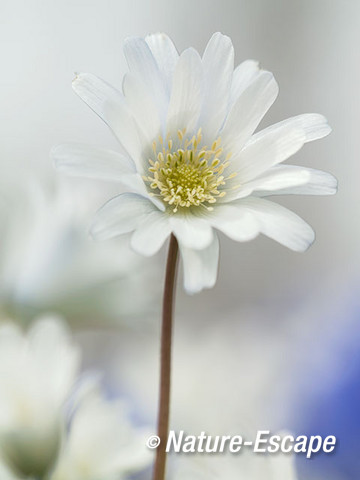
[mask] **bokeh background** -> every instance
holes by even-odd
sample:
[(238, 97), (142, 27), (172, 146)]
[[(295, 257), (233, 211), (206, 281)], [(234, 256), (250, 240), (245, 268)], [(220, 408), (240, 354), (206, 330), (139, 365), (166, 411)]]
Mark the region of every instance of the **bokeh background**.
[[(126, 66), (121, 44), (126, 36), (163, 31), (171, 36), (180, 50), (192, 45), (202, 52), (213, 31), (220, 31), (232, 37), (238, 63), (247, 58), (258, 59), (263, 67), (272, 71), (280, 84), (280, 96), (263, 122), (264, 126), (299, 113), (322, 112), (334, 130), (326, 139), (305, 146), (291, 162), (329, 171), (339, 179), (339, 192), (335, 197), (282, 198), (278, 201), (295, 210), (314, 227), (318, 238), (307, 254), (296, 254), (265, 238), (241, 245), (222, 237), (219, 279), (215, 289), (190, 297), (178, 288), (175, 336), (172, 425), (193, 432), (253, 432), (258, 428), (337, 436), (339, 442), (335, 454), (307, 460), (298, 457), (299, 479), (355, 480), (359, 478), (360, 384), (360, 284), (360, 187), (360, 92), (360, 3), (355, 1), (253, 0), (96, 0), (48, 1), (0, 0), (0, 158), (1, 306), (4, 313), (27, 323), (32, 316), (49, 310), (65, 314), (85, 349), (84, 367), (102, 368), (109, 393), (121, 393), (131, 400), (137, 420), (155, 425), (158, 380), (159, 306), (165, 251), (147, 263), (139, 257), (128, 259), (126, 241), (95, 245), (87, 236), (87, 226), (93, 212), (118, 188), (114, 185), (63, 178), (54, 172), (48, 152), (55, 143), (80, 142), (117, 148), (109, 129), (72, 93), (71, 82), (75, 71), (92, 72), (120, 88)], [(131, 279), (126, 276), (129, 261), (133, 262)]]

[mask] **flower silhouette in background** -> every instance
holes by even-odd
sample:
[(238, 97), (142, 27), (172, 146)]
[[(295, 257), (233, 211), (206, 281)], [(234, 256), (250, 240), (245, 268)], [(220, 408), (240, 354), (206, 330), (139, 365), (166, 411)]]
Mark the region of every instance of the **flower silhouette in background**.
[(110, 480), (121, 477), (128, 473), (140, 471), (151, 462), (151, 454), (145, 446), (145, 431), (131, 427), (126, 407), (117, 401), (108, 402), (102, 397), (97, 378), (79, 385), (79, 374), (80, 352), (61, 319), (48, 317), (36, 322), (26, 335), (14, 324), (3, 324), (0, 328), (0, 455), (3, 463), (4, 478), (32, 478), (42, 480)]
[[(0, 309), (11, 316), (28, 321), (34, 316), (52, 311), (65, 315), (69, 322), (87, 326), (106, 322), (125, 325), (151, 318), (151, 313), (155, 311), (154, 304), (158, 293), (155, 286), (143, 288), (151, 274), (155, 272), (152, 259), (145, 259), (131, 251), (126, 244), (126, 239), (120, 239), (104, 244), (94, 244), (87, 232), (89, 217), (93, 214), (91, 191), (82, 187), (76, 192), (67, 184), (59, 182), (53, 186), (33, 179), (20, 185), (12, 180), (7, 186), (2, 185), (0, 195), (0, 229), (3, 248), (0, 253)], [(140, 289), (143, 293), (140, 298), (137, 293)]]
[(127, 474), (141, 470), (149, 465), (152, 459), (151, 453), (145, 446), (149, 432), (140, 430), (134, 430), (129, 421), (128, 414), (125, 406), (120, 402), (108, 402), (101, 396), (100, 392), (95, 389), (81, 402), (70, 422), (69, 431), (66, 437), (55, 469), (49, 480), (90, 480), (119, 478), (121, 472), (121, 478)]
[(174, 461), (170, 476), (171, 480), (181, 480), (187, 478), (194, 480), (297, 480), (295, 464), (295, 459), (293, 455), (261, 455), (248, 451), (243, 451), (240, 456), (232, 454), (212, 455), (192, 455), (178, 456)]
[(55, 462), (61, 442), (62, 420), (62, 408), (72, 389), (79, 371), (80, 353), (73, 343), (67, 330), (57, 320), (47, 319), (35, 324), (26, 336), (13, 324), (0, 326), (0, 442), (1, 456), (15, 471), (25, 475), (42, 478), (48, 470)]
[(236, 241), (248, 241), (262, 233), (295, 251), (305, 251), (314, 240), (314, 231), (300, 217), (283, 207), (263, 197), (276, 194), (300, 194), (327, 195), (335, 193), (337, 181), (330, 174), (307, 168), (280, 164), (294, 154), (306, 143), (326, 136), (331, 131), (325, 118), (318, 114), (304, 114), (286, 120), (255, 133), (256, 128), (278, 95), (278, 87), (272, 73), (259, 69), (257, 62), (245, 61), (234, 70), (234, 52), (230, 38), (216, 32), (210, 40), (202, 57), (191, 47), (179, 55), (171, 40), (164, 33), (126, 40), (124, 49), (130, 72), (125, 75), (122, 93), (92, 74), (78, 74), (73, 82), (74, 91), (107, 123), (121, 144), (118, 152), (82, 145), (61, 145), (53, 148), (52, 156), (59, 170), (68, 174), (121, 182), (129, 191), (113, 198), (100, 209), (91, 228), (95, 238), (104, 239), (131, 232), (131, 245), (140, 255), (151, 256), (157, 252), (172, 232), (179, 243), (183, 263), (185, 288), (190, 294), (212, 286), (216, 283), (219, 254), (219, 244), (215, 228)]

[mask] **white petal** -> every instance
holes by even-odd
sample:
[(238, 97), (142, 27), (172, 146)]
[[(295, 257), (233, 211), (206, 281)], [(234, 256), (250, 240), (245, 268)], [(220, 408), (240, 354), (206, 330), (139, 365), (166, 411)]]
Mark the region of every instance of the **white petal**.
[(230, 160), (229, 171), (234, 171), (238, 174), (234, 181), (243, 184), (252, 180), (263, 173), (270, 168), (279, 163), (284, 161), (297, 152), (303, 145), (306, 139), (304, 132), (300, 129), (287, 125), (282, 125), (277, 128), (264, 131), (263, 135), (255, 135), (256, 139), (250, 141), (239, 154)]
[[(273, 125), (253, 135), (249, 141), (239, 153), (232, 158), (228, 171), (230, 173), (236, 171), (238, 175), (226, 186), (231, 187), (237, 184), (243, 184), (242, 189), (228, 190), (227, 194), (222, 201), (226, 203), (236, 198), (240, 198), (251, 194), (254, 189), (258, 190), (261, 188), (256, 186), (258, 176), (265, 174), (267, 182), (267, 186), (264, 190), (268, 189), (271, 182), (266, 176), (265, 171), (279, 163), (284, 161), (299, 150), (304, 143), (314, 140), (328, 134), (331, 130), (327, 123), (326, 119), (322, 115), (314, 114), (304, 114), (283, 121)], [(295, 186), (307, 183), (304, 172), (301, 176), (303, 181), (301, 181), (299, 174), (294, 185)], [(282, 185), (279, 184), (279, 188), (286, 188), (286, 183)], [(282, 179), (286, 182), (284, 173), (282, 173)], [(289, 171), (286, 176), (291, 177)], [(274, 184), (272, 190), (276, 190)]]
[(171, 232), (171, 230), (167, 215), (161, 212), (155, 211), (148, 215), (139, 225), (133, 234), (131, 240), (131, 246), (136, 252), (146, 256), (151, 256), (158, 252)]
[(222, 139), (222, 145), (225, 145), (227, 150), (231, 151), (235, 154), (242, 149), (243, 146), (251, 136), (263, 117), (275, 100), (278, 93), (278, 86), (273, 76), (270, 72), (262, 71), (260, 75), (245, 89), (231, 109), (225, 124), (221, 135)]
[(79, 404), (72, 417), (67, 433), (66, 438), (57, 463), (55, 469), (51, 476), (53, 480), (65, 479), (69, 480), (112, 479), (123, 478), (132, 472), (141, 470), (151, 462), (151, 456), (144, 445), (145, 437), (143, 430), (134, 430), (130, 424), (127, 405), (118, 401), (107, 402), (101, 395), (99, 389), (95, 389), (86, 395)]
[(146, 198), (157, 207), (160, 211), (165, 211), (165, 207), (162, 201), (157, 198), (157, 197), (150, 195), (144, 182), (140, 174), (135, 174), (133, 175), (128, 175), (124, 176), (121, 182), (128, 190), (129, 192), (134, 193)]
[[(270, 478), (276, 480), (297, 480), (298, 476), (296, 472), (295, 454), (286, 455), (270, 455), (267, 460), (268, 460)], [(284, 434), (282, 437), (286, 436)]]
[(91, 234), (98, 240), (103, 240), (134, 231), (138, 226), (142, 222), (146, 219), (147, 215), (154, 211), (156, 207), (147, 199), (139, 195), (132, 193), (126, 193), (116, 196), (108, 202), (99, 210), (95, 216), (91, 230)]
[(254, 60), (246, 60), (236, 67), (233, 73), (230, 96), (230, 101), (229, 103), (231, 107), (239, 97), (248, 86), (258, 77), (261, 72), (259, 68), (259, 63)]
[(190, 48), (182, 53), (176, 66), (174, 75), (173, 84), (167, 119), (167, 131), (172, 135), (176, 134), (178, 130), (186, 129), (188, 133), (192, 134), (200, 115), (203, 99), (203, 73), (201, 59), (198, 53), (194, 49)]
[(213, 35), (206, 48), (202, 60), (204, 75), (205, 88), (204, 99), (204, 104), (199, 123), (204, 135), (204, 144), (212, 144), (216, 136), (224, 121), (227, 111), (234, 65), (234, 50), (230, 38), (218, 32)]
[(236, 205), (228, 205), (218, 205), (215, 207), (213, 212), (209, 212), (207, 216), (207, 221), (215, 228), (221, 231), (230, 238), (235, 241), (244, 242), (254, 239), (260, 232), (260, 225), (256, 218), (249, 212), (244, 209), (240, 208)]
[(61, 318), (48, 315), (34, 323), (28, 333), (29, 349), (32, 353), (32, 360), (37, 363), (39, 369), (38, 373), (45, 372), (45, 363), (52, 373), (50, 379), (45, 380), (47, 383), (47, 393), (60, 407), (73, 387), (80, 365), (80, 352), (72, 342), (71, 335)]
[[(303, 131), (306, 137), (306, 142), (308, 142), (325, 137), (331, 132), (331, 127), (328, 125), (327, 120), (324, 116), (320, 114), (313, 113), (311, 114), (304, 114), (289, 118), (270, 127), (255, 135), (258, 136), (273, 129), (277, 129), (280, 127), (287, 125), (299, 129)], [(251, 141), (256, 141), (256, 136)]]
[(218, 271), (219, 253), (219, 241), (217, 235), (215, 235), (211, 243), (207, 248), (200, 250), (189, 249), (180, 243), (179, 245), (183, 262), (184, 274), (184, 287), (187, 292), (191, 294), (197, 293), (206, 288), (211, 288), (215, 285)]
[(250, 195), (254, 192), (256, 192), (258, 197), (266, 194), (276, 195), (278, 190), (280, 190), (284, 188), (298, 186), (306, 184), (309, 180), (310, 176), (306, 169), (299, 167), (299, 170), (292, 171), (287, 169), (287, 165), (277, 166), (271, 168), (264, 173), (253, 180), (247, 183), (236, 192), (233, 195), (232, 199), (243, 198)]
[(169, 99), (164, 80), (157, 63), (149, 47), (149, 46), (143, 38), (133, 37), (125, 39), (124, 46), (124, 52), (129, 68), (130, 72), (145, 84), (159, 109), (161, 118), (164, 119), (165, 117)]
[(308, 168), (289, 165), (282, 165), (271, 168), (268, 172), (247, 185), (252, 187), (252, 190), (259, 192), (263, 195), (296, 194), (313, 195), (332, 195), (336, 193), (337, 189), (337, 179), (328, 173), (323, 171)]
[(256, 219), (259, 223), (261, 233), (262, 233), (283, 245), (295, 251), (304, 251), (313, 243), (315, 236), (311, 227), (302, 219), (297, 215), (284, 207), (272, 202), (262, 199), (253, 197), (249, 197), (244, 199), (236, 201), (233, 205), (237, 205), (240, 210), (243, 209), (253, 214)]
[(135, 161), (139, 158), (141, 151), (141, 147), (136, 127), (131, 115), (126, 106), (122, 94), (104, 81), (93, 75), (82, 73), (77, 75), (72, 84), (74, 90), (87, 105), (111, 128), (123, 147)]
[(141, 176), (136, 171), (135, 163), (127, 157), (112, 151), (90, 146), (79, 144), (65, 144), (54, 147), (51, 152), (51, 157), (54, 159), (56, 167), (60, 172), (75, 176), (81, 176), (85, 178), (91, 178), (108, 181), (114, 181), (120, 183), (132, 192), (148, 198), (159, 209), (163, 211), (165, 210), (163, 203), (155, 197), (149, 196), (148, 191)]
[(170, 97), (173, 76), (178, 59), (179, 55), (172, 41), (166, 34), (162, 33), (155, 34), (149, 35), (145, 38), (146, 43), (149, 45), (150, 49), (165, 80), (166, 85)]
[(178, 241), (182, 243), (185, 247), (193, 249), (203, 249), (209, 246), (209, 245), (213, 239), (213, 232), (211, 226), (201, 218), (190, 215), (177, 215), (175, 214), (169, 218), (171, 228)]
[(159, 199), (149, 193), (141, 175), (137, 174), (131, 175), (126, 175), (122, 178), (121, 183), (127, 190), (127, 192), (137, 194), (145, 198), (155, 205), (159, 211), (165, 211), (165, 207), (163, 202)]
[(150, 95), (149, 90), (145, 84), (132, 74), (126, 74), (123, 83), (123, 89), (126, 102), (141, 132), (141, 137), (143, 141), (144, 148), (151, 147), (153, 140), (159, 136), (162, 132), (162, 126), (158, 108), (154, 102), (154, 98)]
[(81, 144), (62, 144), (52, 148), (50, 155), (53, 160), (58, 171), (70, 175), (112, 181), (121, 181), (125, 175), (132, 175), (136, 173), (136, 168), (132, 160), (125, 156), (113, 151), (100, 148)]

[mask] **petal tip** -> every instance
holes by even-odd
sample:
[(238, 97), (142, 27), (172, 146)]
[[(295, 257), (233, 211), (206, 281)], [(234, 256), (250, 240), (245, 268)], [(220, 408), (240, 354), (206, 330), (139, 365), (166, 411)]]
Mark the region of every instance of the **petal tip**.
[(162, 32), (157, 32), (149, 33), (145, 38), (146, 43), (149, 39), (149, 41), (153, 39), (157, 39), (164, 40), (168, 39), (169, 37), (166, 33)]
[(81, 80), (81, 77), (84, 75), (80, 72), (74, 72), (74, 77), (72, 81), (72, 86), (74, 87), (79, 80)]
[(299, 253), (303, 253), (307, 252), (314, 243), (316, 239), (316, 236), (315, 231), (311, 228), (313, 227), (308, 226), (308, 237), (303, 239), (303, 243), (301, 243), (301, 244), (292, 250), (299, 252)]
[(328, 195), (333, 195), (337, 194), (338, 190), (338, 181), (336, 177), (331, 174), (328, 174), (329, 178), (328, 192)]

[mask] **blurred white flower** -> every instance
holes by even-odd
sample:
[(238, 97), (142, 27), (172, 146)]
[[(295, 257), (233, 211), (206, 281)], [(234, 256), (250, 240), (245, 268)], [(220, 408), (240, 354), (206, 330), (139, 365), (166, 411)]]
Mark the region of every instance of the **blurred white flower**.
[[(88, 218), (92, 214), (91, 197), (74, 191), (61, 182), (53, 191), (34, 181), (27, 184), (19, 192), (19, 188), (14, 182), (1, 190), (6, 199), (6, 208), (0, 209), (2, 248), (0, 252), (0, 309), (10, 312), (12, 316), (29, 319), (43, 312), (54, 311), (63, 315), (70, 321), (84, 321), (88, 324), (106, 320), (129, 322), (136, 316), (140, 317), (146, 310), (148, 318), (153, 308), (155, 293), (155, 285), (144, 288), (151, 269), (148, 261), (132, 252), (126, 244), (126, 240), (112, 242), (106, 245), (94, 242), (88, 235)], [(143, 292), (142, 296), (137, 295), (139, 290)]]
[(92, 377), (87, 381), (80, 382), (79, 372), (80, 352), (63, 322), (59, 318), (49, 317), (35, 322), (26, 335), (13, 324), (0, 325), (0, 479), (3, 468), (4, 478), (26, 478), (39, 480), (110, 480), (122, 478), (126, 474), (144, 469), (152, 461), (152, 455), (146, 446), (147, 430), (132, 427), (129, 413), (125, 405), (119, 401), (106, 401), (101, 394), (98, 377)]
[(6, 465), (2, 463), (1, 458), (0, 459), (0, 476), (1, 480), (18, 480), (19, 477), (18, 477), (12, 472), (8, 469)]
[(65, 436), (63, 445), (55, 471), (51, 476), (49, 480), (106, 480), (123, 478), (123, 475), (141, 470), (151, 462), (153, 456), (146, 446), (147, 431), (134, 430), (129, 421), (128, 413), (124, 405), (119, 402), (106, 402), (97, 391), (90, 393), (80, 404), (71, 420), (69, 430)]
[(174, 459), (171, 472), (171, 480), (182, 480), (191, 478), (191, 480), (297, 480), (297, 476), (295, 466), (294, 455), (284, 454), (268, 455), (256, 454), (248, 452), (242, 452), (241, 454), (217, 455), (195, 456), (184, 455), (179, 458)]
[(0, 326), (0, 453), (5, 462), (18, 474), (42, 478), (56, 459), (61, 439), (63, 406), (72, 388), (78, 372), (79, 362), (79, 352), (63, 324), (55, 318), (47, 318), (36, 323), (26, 335), (13, 324)]
[(259, 69), (257, 62), (247, 60), (234, 69), (234, 51), (230, 38), (216, 32), (210, 40), (202, 57), (191, 47), (179, 55), (171, 40), (164, 33), (141, 38), (128, 38), (124, 48), (130, 72), (125, 75), (122, 93), (91, 74), (78, 74), (73, 82), (74, 91), (106, 122), (121, 143), (120, 153), (82, 145), (60, 145), (51, 151), (58, 170), (74, 175), (121, 182), (129, 191), (110, 200), (97, 214), (92, 230), (95, 237), (103, 239), (132, 232), (131, 243), (134, 250), (146, 256), (152, 255), (159, 250), (171, 232), (177, 237), (184, 265), (185, 290), (193, 293), (213, 286), (216, 282), (220, 244), (214, 229), (218, 229), (235, 241), (248, 241), (262, 233), (295, 251), (305, 251), (314, 240), (314, 232), (300, 217), (285, 208), (261, 197), (286, 193), (327, 195), (335, 193), (337, 181), (330, 174), (307, 168), (280, 164), (294, 154), (306, 143), (326, 136), (330, 131), (325, 118), (317, 114), (298, 115), (253, 134), (278, 94), (278, 86), (272, 74)]

